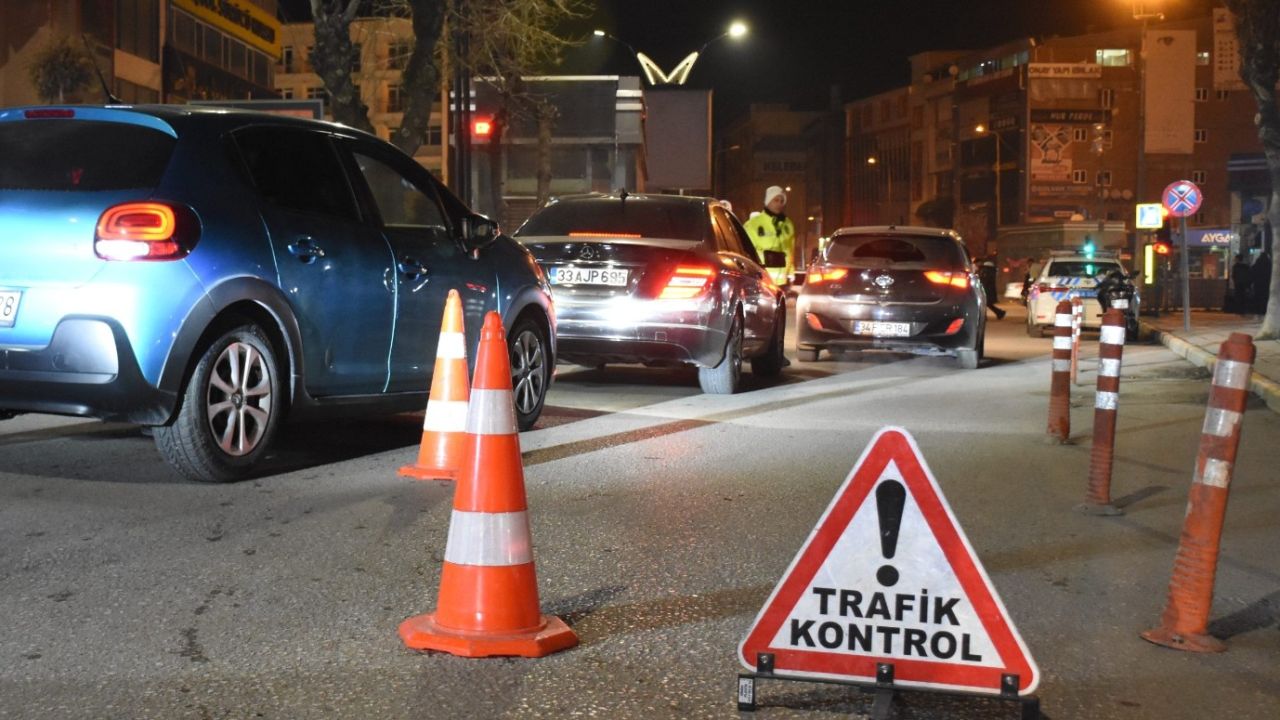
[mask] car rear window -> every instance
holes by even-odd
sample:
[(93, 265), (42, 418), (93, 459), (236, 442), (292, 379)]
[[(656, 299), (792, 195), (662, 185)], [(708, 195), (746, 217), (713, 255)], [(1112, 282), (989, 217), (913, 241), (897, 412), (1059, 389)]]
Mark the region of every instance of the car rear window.
[(710, 216), (705, 208), (695, 203), (669, 203), (632, 199), (628, 200), (595, 200), (583, 202), (563, 201), (549, 205), (532, 215), (516, 233), (516, 237), (559, 236), (635, 237), (703, 241), (710, 230)]
[(153, 129), (122, 123), (76, 120), (25, 120), (0, 124), (0, 190), (102, 191), (154, 187), (158, 185), (171, 156), (176, 140), (169, 135)]
[(965, 268), (965, 256), (958, 243), (949, 238), (925, 236), (859, 234), (855, 235), (839, 235), (833, 238), (827, 249), (826, 260), (831, 263), (873, 267), (882, 267), (906, 265), (946, 270), (960, 270)]
[(1103, 261), (1052, 261), (1045, 272), (1046, 276), (1063, 277), (1095, 277), (1100, 274), (1106, 273), (1121, 267), (1118, 263)]

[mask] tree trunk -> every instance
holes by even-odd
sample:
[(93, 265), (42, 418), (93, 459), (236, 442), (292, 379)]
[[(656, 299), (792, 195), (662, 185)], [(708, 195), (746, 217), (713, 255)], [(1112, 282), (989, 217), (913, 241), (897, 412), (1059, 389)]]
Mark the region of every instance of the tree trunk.
[(311, 0), (314, 24), (315, 44), (310, 54), (309, 60), (313, 69), (320, 77), (329, 95), (330, 108), (335, 121), (371, 133), (375, 131), (368, 117), (368, 108), (357, 95), (351, 72), (356, 58), (356, 49), (350, 38), (350, 27), (360, 4), (358, 0), (351, 0), (346, 7), (319, 0)]
[(432, 108), (437, 95), (439, 75), (435, 62), (436, 46), (441, 37), (447, 5), (439, 0), (408, 0), (412, 13), (412, 26), (415, 38), (413, 50), (402, 76), (401, 90), (405, 105), (401, 126), (391, 139), (396, 146), (409, 155), (413, 155), (422, 143), (429, 126)]
[(537, 108), (538, 129), (537, 156), (538, 160), (537, 177), (537, 201), (538, 207), (544, 206), (550, 197), (550, 189), (552, 177), (551, 160), (551, 145), (553, 118), (551, 108), (543, 104)]
[[(1277, 72), (1248, 72), (1245, 78), (1253, 93), (1258, 109), (1255, 119), (1266, 159), (1272, 187), (1267, 215), (1273, 241), (1280, 226), (1280, 108), (1277, 108), (1275, 91)], [(1271, 251), (1272, 271), (1267, 305), (1261, 328), (1255, 339), (1280, 339), (1280, 253), (1274, 245)]]

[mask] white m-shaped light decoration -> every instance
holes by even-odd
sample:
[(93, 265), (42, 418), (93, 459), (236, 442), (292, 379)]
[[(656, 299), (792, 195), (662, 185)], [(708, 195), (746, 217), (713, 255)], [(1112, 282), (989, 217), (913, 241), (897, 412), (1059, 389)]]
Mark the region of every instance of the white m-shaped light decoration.
[(643, 53), (636, 53), (636, 57), (650, 85), (655, 85), (667, 84), (684, 85), (694, 65), (699, 56), (699, 52), (692, 52), (676, 65), (669, 74), (663, 72), (652, 59)]

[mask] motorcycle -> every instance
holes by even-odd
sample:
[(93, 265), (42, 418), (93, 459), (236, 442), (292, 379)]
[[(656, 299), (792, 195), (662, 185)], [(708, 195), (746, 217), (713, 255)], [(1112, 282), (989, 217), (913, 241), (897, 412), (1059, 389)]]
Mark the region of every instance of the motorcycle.
[(1128, 274), (1119, 270), (1113, 270), (1098, 278), (1096, 290), (1099, 303), (1104, 313), (1113, 307), (1123, 312), (1125, 319), (1126, 340), (1136, 339), (1138, 335), (1138, 322), (1140, 306), (1140, 298), (1137, 287), (1132, 280), (1138, 273)]

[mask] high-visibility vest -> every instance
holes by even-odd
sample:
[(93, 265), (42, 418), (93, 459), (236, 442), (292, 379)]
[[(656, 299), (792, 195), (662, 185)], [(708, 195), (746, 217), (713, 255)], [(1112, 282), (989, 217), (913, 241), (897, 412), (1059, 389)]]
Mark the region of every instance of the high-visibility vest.
[(785, 267), (767, 267), (775, 283), (782, 284), (788, 283), (793, 269), (793, 259), (795, 232), (794, 225), (789, 218), (784, 218), (779, 222), (775, 222), (775, 218), (764, 211), (753, 216), (744, 223), (744, 227), (763, 262), (763, 252), (768, 251), (782, 252), (786, 257)]

